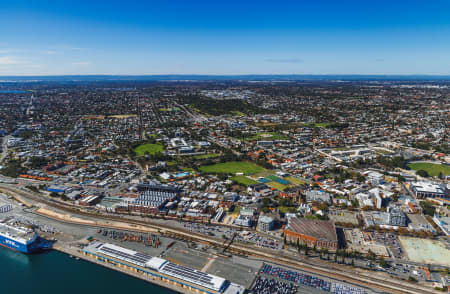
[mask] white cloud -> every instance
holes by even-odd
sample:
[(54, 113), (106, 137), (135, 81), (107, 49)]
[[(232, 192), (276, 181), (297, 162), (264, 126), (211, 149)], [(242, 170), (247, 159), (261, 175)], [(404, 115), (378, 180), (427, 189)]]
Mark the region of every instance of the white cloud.
[(20, 63), (15, 57), (11, 56), (0, 56), (0, 65), (15, 65)]

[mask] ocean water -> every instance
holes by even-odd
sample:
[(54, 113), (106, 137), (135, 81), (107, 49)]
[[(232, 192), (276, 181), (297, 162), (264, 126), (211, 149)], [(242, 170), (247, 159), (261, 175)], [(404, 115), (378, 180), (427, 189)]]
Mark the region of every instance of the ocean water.
[(122, 294), (131, 293), (135, 294), (139, 293), (154, 294), (170, 294), (177, 293), (170, 290), (101, 266), (81, 260), (76, 260), (62, 253), (55, 251), (51, 251), (41, 254), (27, 255), (4, 248), (0, 247), (0, 294), (23, 294), (27, 293), (40, 294), (105, 294)]

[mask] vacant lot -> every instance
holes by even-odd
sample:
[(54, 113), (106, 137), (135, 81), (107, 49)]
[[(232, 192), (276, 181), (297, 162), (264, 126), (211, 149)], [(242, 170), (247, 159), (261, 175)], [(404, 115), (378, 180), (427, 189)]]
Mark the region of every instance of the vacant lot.
[(436, 240), (421, 239), (419, 238), (403, 237), (403, 236), (399, 238), (402, 246), (405, 250), (408, 257), (411, 261), (423, 263), (439, 264), (448, 266), (450, 263), (450, 250), (446, 248), (443, 242)]
[(221, 163), (205, 166), (200, 167), (200, 171), (208, 173), (217, 173), (234, 174), (242, 172), (246, 175), (260, 172), (265, 169), (253, 163), (249, 162), (240, 162), (230, 161), (232, 162)]
[(411, 169), (416, 171), (419, 170), (424, 170), (431, 176), (438, 176), (441, 171), (444, 176), (446, 175), (450, 175), (450, 166), (439, 164), (420, 162), (416, 162), (418, 163), (412, 163), (408, 165)]
[(163, 145), (159, 144), (144, 144), (135, 148), (134, 151), (138, 156), (142, 156), (146, 154), (147, 153), (152, 155), (158, 152), (162, 152), (164, 148), (163, 149)]
[(233, 176), (235, 177), (231, 177), (231, 180), (236, 182), (242, 185), (247, 186), (258, 183), (258, 182), (245, 176)]

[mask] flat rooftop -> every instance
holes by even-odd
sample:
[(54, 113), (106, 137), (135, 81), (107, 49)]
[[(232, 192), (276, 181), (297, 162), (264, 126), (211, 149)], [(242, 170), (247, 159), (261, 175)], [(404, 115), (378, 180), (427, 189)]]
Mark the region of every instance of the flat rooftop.
[(338, 242), (337, 238), (335, 226), (332, 221), (320, 220), (311, 220), (303, 218), (290, 218), (288, 226), (286, 230), (314, 237), (320, 240), (333, 241)]

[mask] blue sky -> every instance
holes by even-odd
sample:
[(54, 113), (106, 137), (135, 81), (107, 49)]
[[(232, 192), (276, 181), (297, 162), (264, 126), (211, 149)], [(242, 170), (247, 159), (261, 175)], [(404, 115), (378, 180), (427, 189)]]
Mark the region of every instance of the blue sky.
[(0, 0), (0, 75), (114, 74), (446, 74), (450, 74), (450, 1), (403, 1), (399, 0), (355, 1), (350, 0), (320, 1), (243, 1), (197, 1), (193, 0), (179, 1), (96, 0), (48, 1)]

